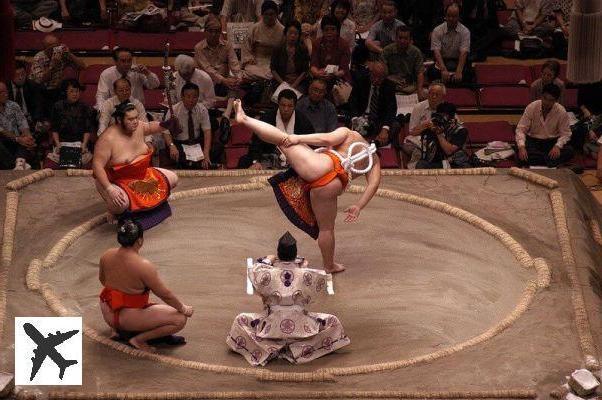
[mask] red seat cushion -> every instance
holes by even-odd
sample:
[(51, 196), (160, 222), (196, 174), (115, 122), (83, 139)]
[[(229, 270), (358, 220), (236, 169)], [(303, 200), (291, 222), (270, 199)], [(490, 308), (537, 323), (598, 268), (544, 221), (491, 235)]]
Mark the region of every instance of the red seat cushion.
[(393, 148), (379, 148), (378, 153), (380, 159), (380, 163), (382, 168), (400, 168), (401, 164), (399, 157), (398, 151)]
[[(477, 64), (475, 68), (477, 83), (481, 85), (487, 85), (491, 86), (496, 85), (513, 85), (526, 84), (530, 85), (532, 81), (532, 76), (530, 68), (528, 66), (520, 65), (501, 65)], [(524, 81), (523, 84), (519, 82)]]
[(225, 147), (226, 159), (226, 168), (231, 169), (237, 168), (238, 164), (240, 158), (248, 153), (248, 146), (238, 146), (234, 147)]
[[(87, 30), (85, 31), (62, 31), (54, 32), (61, 42), (68, 46), (72, 51), (89, 51), (93, 50), (100, 51), (105, 46), (109, 45), (109, 30)], [(15, 32), (15, 40), (14, 44), (16, 50), (42, 50), (42, 40), (46, 33), (34, 31), (25, 31), (23, 32)]]
[(231, 135), (229, 143), (230, 146), (248, 145), (251, 141), (253, 133), (250, 129), (243, 125), (235, 124), (231, 126)]
[(578, 90), (576, 89), (565, 89), (564, 99), (565, 105), (564, 103), (565, 108), (570, 109), (574, 109), (578, 108), (578, 100), (577, 102)]
[(160, 52), (164, 51), (164, 45), (167, 39), (168, 35), (163, 33), (140, 33), (121, 31), (115, 31), (113, 34), (114, 45), (128, 48), (134, 51), (155, 51)]
[(513, 10), (499, 10), (496, 12), (497, 14), (498, 23), (502, 25), (506, 25), (508, 22), (511, 16)]
[(96, 98), (97, 86), (96, 84), (87, 84), (84, 91), (81, 94), (80, 99), (83, 103), (92, 107), (94, 107), (96, 102)]
[(476, 94), (473, 90), (465, 88), (447, 88), (446, 100), (452, 103), (458, 107), (477, 107), (477, 99)]
[(486, 108), (525, 108), (531, 101), (529, 88), (525, 87), (486, 87), (481, 89), (479, 94), (481, 107)]
[(170, 49), (174, 51), (182, 51), (189, 52), (193, 49), (196, 44), (205, 38), (205, 32), (176, 32), (174, 33), (167, 34), (167, 39), (170, 43)]
[(80, 82), (84, 84), (98, 84), (100, 75), (103, 71), (111, 66), (107, 64), (93, 64), (87, 66), (84, 70), (80, 72)]
[(164, 100), (164, 91), (160, 89), (148, 89), (144, 91), (145, 99), (145, 108), (148, 110), (163, 110), (166, 108), (162, 104)]
[(502, 141), (512, 143), (515, 141), (515, 134), (511, 125), (506, 121), (489, 121), (487, 122), (467, 122), (463, 124), (467, 129), (469, 133), (469, 138), (472, 144), (483, 145), (493, 141)]

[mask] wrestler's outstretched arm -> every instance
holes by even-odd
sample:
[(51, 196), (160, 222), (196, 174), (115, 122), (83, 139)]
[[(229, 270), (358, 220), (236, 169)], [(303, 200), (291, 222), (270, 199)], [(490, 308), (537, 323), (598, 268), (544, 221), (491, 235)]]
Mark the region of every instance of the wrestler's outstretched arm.
[(373, 168), (365, 175), (367, 183), (366, 189), (365, 190), (356, 204), (349, 207), (344, 211), (348, 214), (347, 215), (344, 222), (353, 222), (357, 220), (361, 211), (370, 201), (378, 189), (381, 179), (381, 170), (379, 158), (375, 153), (374, 156)]
[(142, 280), (146, 287), (150, 289), (153, 293), (167, 304), (188, 317), (191, 317), (193, 313), (193, 308), (183, 303), (174, 295), (172, 291), (168, 289), (160, 278), (158, 274), (157, 268), (154, 264), (147, 260), (140, 261), (145, 265), (140, 265), (142, 274)]

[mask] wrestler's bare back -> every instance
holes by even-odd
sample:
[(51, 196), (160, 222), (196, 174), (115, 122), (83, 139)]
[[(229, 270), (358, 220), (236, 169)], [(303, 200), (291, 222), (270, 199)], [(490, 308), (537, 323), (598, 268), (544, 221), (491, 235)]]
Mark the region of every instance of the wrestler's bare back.
[(134, 252), (118, 248), (113, 248), (106, 251), (102, 256), (100, 260), (100, 281), (106, 287), (124, 292), (130, 294), (139, 294), (144, 292), (146, 288), (141, 277), (147, 268), (152, 268), (152, 264), (147, 260)]

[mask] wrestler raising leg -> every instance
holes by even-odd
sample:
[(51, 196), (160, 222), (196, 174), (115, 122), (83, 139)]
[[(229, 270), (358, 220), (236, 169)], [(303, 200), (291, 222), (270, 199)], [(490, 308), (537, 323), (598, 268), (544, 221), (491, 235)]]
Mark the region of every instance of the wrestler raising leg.
[[(358, 133), (345, 128), (339, 128), (330, 133), (324, 133), (304, 135), (288, 135), (275, 127), (246, 115), (239, 100), (235, 100), (234, 105), (236, 116), (236, 121), (249, 127), (260, 139), (269, 143), (276, 144), (286, 157), (291, 166), (302, 179), (307, 182), (314, 182), (324, 177), (334, 169), (333, 158), (324, 153), (317, 153), (308, 146), (325, 146), (345, 155), (351, 144), (358, 142), (367, 143)], [(311, 207), (315, 216), (319, 230), (318, 237), (318, 242), (322, 255), (324, 269), (328, 272), (340, 272), (345, 269), (343, 265), (334, 262), (335, 236), (334, 232), (337, 208), (337, 200), (344, 190), (346, 183), (338, 177), (319, 187), (312, 187), (310, 194)], [(378, 188), (380, 181), (380, 166), (378, 157), (374, 156), (375, 161), (372, 168), (366, 173), (367, 185), (357, 204), (351, 206), (346, 209), (346, 222), (353, 222), (357, 220), (361, 211), (369, 202)], [(351, 175), (352, 180), (361, 174), (355, 173)], [(368, 162), (364, 160), (364, 165)]]
[[(171, 335), (183, 329), (189, 317), (193, 315), (193, 308), (182, 303), (165, 285), (159, 277), (156, 266), (146, 259), (140, 256), (139, 252), (144, 242), (142, 226), (137, 222), (126, 220), (119, 229), (117, 238), (122, 247), (107, 250), (100, 259), (99, 278), (104, 287), (100, 297), (100, 306), (105, 321), (115, 331), (138, 332), (135, 336), (129, 339), (129, 343), (136, 348), (151, 352), (156, 350), (146, 343), (150, 340)], [(166, 303), (157, 305), (148, 303), (148, 298), (150, 291)]]

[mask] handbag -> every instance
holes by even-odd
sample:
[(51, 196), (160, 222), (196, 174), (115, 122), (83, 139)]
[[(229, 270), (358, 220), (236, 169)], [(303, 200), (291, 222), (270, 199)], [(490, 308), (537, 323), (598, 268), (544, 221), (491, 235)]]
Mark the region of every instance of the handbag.
[(347, 103), (349, 99), (352, 89), (351, 84), (343, 80), (338, 80), (333, 87), (332, 91), (332, 95), (334, 102), (335, 106), (340, 106)]

